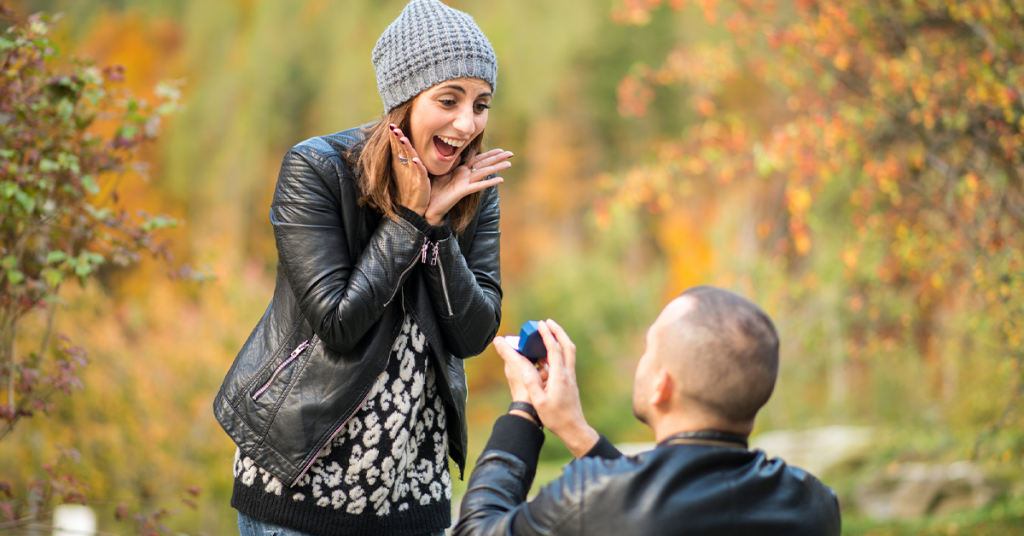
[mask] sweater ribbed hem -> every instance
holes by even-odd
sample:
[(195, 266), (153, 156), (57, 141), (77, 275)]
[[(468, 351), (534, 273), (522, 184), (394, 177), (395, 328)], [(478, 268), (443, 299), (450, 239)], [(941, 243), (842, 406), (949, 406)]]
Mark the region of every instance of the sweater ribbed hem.
[(451, 507), (450, 500), (443, 498), (426, 506), (415, 506), (405, 511), (393, 511), (386, 516), (353, 515), (330, 508), (317, 507), (313, 501), (298, 504), (290, 499), (287, 488), (280, 497), (266, 494), (260, 486), (244, 486), (236, 479), (231, 500), (231, 506), (242, 513), (269, 523), (319, 536), (373, 536), (384, 534), (391, 536), (417, 536), (425, 533), (445, 530), (451, 526)]

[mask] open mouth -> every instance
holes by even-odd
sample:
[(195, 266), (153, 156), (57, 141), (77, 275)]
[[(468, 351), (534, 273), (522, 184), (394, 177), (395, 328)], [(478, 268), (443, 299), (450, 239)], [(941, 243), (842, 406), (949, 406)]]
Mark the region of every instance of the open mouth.
[(460, 147), (462, 147), (467, 141), (441, 136), (434, 136), (433, 141), (434, 145), (439, 155), (446, 159), (453, 157)]

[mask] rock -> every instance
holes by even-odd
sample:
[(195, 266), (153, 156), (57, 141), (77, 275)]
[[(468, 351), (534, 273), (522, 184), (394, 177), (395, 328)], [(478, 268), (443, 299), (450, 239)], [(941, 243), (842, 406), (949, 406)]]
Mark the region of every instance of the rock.
[(615, 444), (615, 447), (626, 456), (634, 456), (646, 451), (653, 450), (658, 444), (654, 442), (637, 442), (633, 443), (619, 443)]
[(750, 447), (764, 450), (768, 456), (781, 458), (789, 464), (797, 466), (819, 477), (827, 472), (840, 466), (856, 464), (867, 459), (871, 453), (873, 446), (873, 429), (867, 427), (845, 426), (839, 425), (801, 431), (772, 431), (759, 434), (752, 439)]
[(1002, 490), (999, 481), (987, 477), (979, 467), (966, 461), (949, 464), (934, 464), (916, 463), (892, 464), (886, 469), (869, 477), (854, 490), (854, 498), (859, 509), (870, 516), (880, 520), (897, 518), (902, 519), (922, 517), (927, 515), (940, 514), (961, 510), (981, 508), (993, 502)]

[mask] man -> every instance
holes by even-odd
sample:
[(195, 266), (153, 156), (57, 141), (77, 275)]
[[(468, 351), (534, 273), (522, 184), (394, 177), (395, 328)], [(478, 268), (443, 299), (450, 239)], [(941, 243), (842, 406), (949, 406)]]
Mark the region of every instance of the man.
[[(539, 371), (499, 337), (493, 343), (503, 360), (513, 399), (512, 410), (497, 420), (491, 437), (472, 474), (454, 533), (458, 535), (662, 535), (840, 535), (840, 513), (835, 493), (809, 473), (746, 447), (757, 411), (766, 403), (774, 388), (778, 367), (778, 338), (772, 321), (760, 308), (742, 297), (714, 287), (695, 287), (668, 304), (647, 332), (645, 352), (638, 363), (634, 382), (633, 411), (655, 433), (657, 448), (634, 457), (624, 456), (585, 422), (575, 378), (575, 346), (559, 325), (549, 319), (538, 326), (548, 350), (548, 370)], [(565, 466), (562, 476), (543, 488), (531, 502), (525, 502), (544, 437), (541, 423), (562, 440), (577, 459)]]

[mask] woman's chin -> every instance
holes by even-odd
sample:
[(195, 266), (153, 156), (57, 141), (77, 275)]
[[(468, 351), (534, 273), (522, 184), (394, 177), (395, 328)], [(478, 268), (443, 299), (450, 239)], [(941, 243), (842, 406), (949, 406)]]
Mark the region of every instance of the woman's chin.
[(437, 161), (429, 162), (426, 167), (429, 174), (433, 176), (441, 176), (449, 174), (458, 164), (457, 159), (452, 161)]

